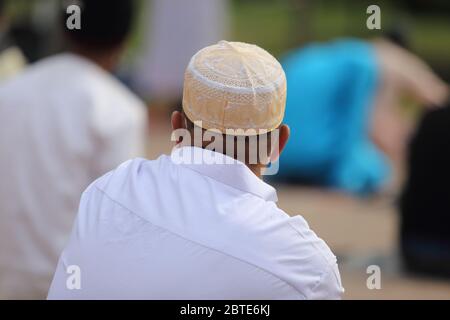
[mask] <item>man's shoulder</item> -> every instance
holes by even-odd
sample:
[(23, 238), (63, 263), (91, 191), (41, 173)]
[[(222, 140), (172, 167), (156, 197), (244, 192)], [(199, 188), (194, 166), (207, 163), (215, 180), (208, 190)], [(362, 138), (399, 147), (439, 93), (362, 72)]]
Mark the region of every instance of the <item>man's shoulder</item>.
[[(72, 97), (83, 98), (84, 103), (96, 105), (111, 105), (110, 108), (133, 109), (141, 109), (145, 104), (124, 85), (110, 74), (86, 59), (77, 56), (73, 54), (63, 54), (65, 53), (51, 56), (38, 61), (30, 65), (19, 74), (2, 84), (0, 89), (0, 93), (7, 96), (9, 92), (14, 97), (34, 97), (32, 93), (34, 92), (40, 96), (44, 93), (48, 96), (56, 95), (59, 96), (66, 93)], [(19, 95), (15, 92), (27, 90), (27, 95)]]
[(105, 73), (100, 78), (105, 90), (107, 90), (110, 94), (110, 100), (115, 103), (119, 105), (126, 106), (134, 108), (141, 108), (145, 106), (144, 102), (124, 84), (116, 78), (109, 74)]
[[(46, 69), (47, 62), (43, 60), (44, 61), (39, 61), (32, 64), (23, 69), (23, 70), (7, 80), (0, 85), (0, 94), (2, 98), (7, 97), (9, 93), (11, 97), (26, 97), (30, 95), (30, 91), (36, 90), (36, 88), (39, 84), (39, 80), (42, 81), (42, 78), (47, 78), (45, 79), (50, 78), (45, 74), (49, 73), (48, 67)], [(18, 95), (17, 91), (23, 92), (24, 90), (28, 90), (27, 95), (19, 94)]]
[(309, 298), (339, 298), (343, 290), (337, 263), (337, 259), (326, 242), (315, 233), (309, 226), (306, 220), (300, 215), (286, 217), (283, 223), (286, 224), (286, 231), (290, 236), (290, 242), (286, 241), (284, 248), (286, 254), (290, 254), (295, 257), (296, 263), (291, 265), (289, 262), (287, 265), (288, 270), (301, 278), (301, 274), (314, 276), (314, 281), (307, 282), (306, 286)]
[(116, 167), (95, 180), (91, 184), (87, 189), (86, 187), (85, 193), (93, 189), (99, 189), (103, 191), (107, 191), (112, 189), (113, 187), (118, 186), (124, 187), (124, 182), (130, 179), (139, 174), (144, 166), (145, 166), (147, 170), (152, 168), (164, 159), (166, 157), (162, 156), (155, 160), (150, 160), (143, 158), (138, 157), (127, 160), (123, 162)]
[[(158, 185), (163, 182), (163, 177), (173, 168), (168, 168), (171, 163), (167, 155), (162, 155), (155, 160), (151, 160), (139, 157), (130, 159), (123, 162), (116, 167), (95, 180), (86, 188), (83, 194), (85, 200), (90, 199), (90, 194), (96, 193), (95, 197), (100, 194), (107, 197), (103, 200), (104, 205), (110, 202), (114, 202), (130, 209), (139, 216), (145, 209), (140, 206), (140, 201), (149, 197), (148, 193), (152, 194), (149, 185), (153, 188), (158, 188)], [(134, 200), (129, 199), (134, 197)]]
[[(268, 201), (264, 201), (260, 204), (265, 207), (258, 210), (259, 219), (259, 223), (247, 227), (247, 228), (265, 232), (256, 232), (263, 238), (262, 241), (266, 241), (265, 238), (270, 238), (270, 241), (277, 243), (276, 250), (272, 253), (275, 255), (280, 253), (285, 254), (289, 254), (293, 256), (308, 256), (311, 263), (316, 263), (317, 267), (326, 269), (330, 266), (336, 264), (336, 258), (328, 246), (310, 227), (305, 219), (300, 215), (290, 216), (276, 205), (276, 203)], [(267, 224), (263, 223), (261, 219), (267, 219)]]
[(311, 229), (305, 219), (301, 215), (289, 216), (273, 202), (260, 200), (261, 207), (257, 209), (252, 217), (245, 217), (241, 220), (251, 221), (251, 223), (244, 223), (232, 231), (234, 238), (239, 240), (240, 246), (236, 252), (250, 263), (273, 274), (295, 288), (306, 298), (339, 298), (343, 290), (341, 284), (336, 257), (325, 242)]

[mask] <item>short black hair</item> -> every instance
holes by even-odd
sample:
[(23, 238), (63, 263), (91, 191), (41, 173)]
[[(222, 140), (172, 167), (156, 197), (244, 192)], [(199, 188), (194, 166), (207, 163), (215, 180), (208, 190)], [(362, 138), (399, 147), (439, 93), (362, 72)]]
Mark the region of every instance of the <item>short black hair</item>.
[[(62, 2), (62, 25), (70, 41), (76, 45), (97, 50), (107, 50), (118, 46), (125, 41), (133, 25), (135, 4), (133, 0), (67, 0)], [(67, 12), (67, 8), (71, 5), (78, 5), (81, 10), (81, 28), (70, 30), (66, 24), (67, 20), (72, 14)]]

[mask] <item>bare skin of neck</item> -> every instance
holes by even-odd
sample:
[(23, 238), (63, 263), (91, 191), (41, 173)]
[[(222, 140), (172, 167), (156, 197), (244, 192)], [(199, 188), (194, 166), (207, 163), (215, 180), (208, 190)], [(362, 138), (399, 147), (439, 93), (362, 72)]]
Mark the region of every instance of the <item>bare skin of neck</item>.
[[(256, 176), (261, 177), (270, 160), (272, 162), (276, 161), (287, 143), (290, 133), (289, 125), (281, 124), (277, 129), (279, 133), (277, 141), (278, 147), (276, 150), (272, 150), (271, 135), (263, 137), (262, 139), (268, 139), (265, 144), (261, 144), (267, 148), (264, 158), (259, 158), (261, 153), (257, 153), (259, 159), (258, 163), (250, 163), (248, 155), (250, 154), (249, 149), (249, 144), (246, 144), (245, 156), (246, 160), (242, 161)], [(171, 118), (172, 129), (175, 130), (182, 129), (190, 131), (188, 141), (183, 141), (184, 137), (175, 142), (177, 144), (195, 146), (202, 148), (206, 148), (209, 144), (211, 140), (207, 141), (202, 140), (196, 144), (195, 141), (195, 127), (192, 122), (188, 121), (184, 114), (179, 111), (173, 111)], [(227, 150), (226, 145), (226, 137), (220, 133), (215, 133), (219, 136), (221, 136), (222, 146), (222, 150)], [(238, 155), (236, 142), (234, 142), (234, 155), (228, 155), (234, 158)], [(201, 129), (201, 137), (204, 137), (205, 129)]]
[[(249, 163), (249, 161), (243, 160), (240, 161), (245, 164), (255, 175), (261, 179), (262, 179), (262, 174), (267, 166), (266, 164), (262, 163)], [(206, 141), (202, 141), (202, 145), (197, 145), (194, 140), (193, 138), (190, 143), (191, 146), (195, 146), (203, 149), (207, 148), (210, 142)], [(223, 153), (235, 159), (237, 159), (237, 155), (238, 153), (237, 149), (237, 145), (238, 144), (234, 143), (234, 156), (233, 154), (229, 154)], [(227, 146), (226, 142), (227, 140), (223, 135), (222, 137), (223, 145), (222, 150), (227, 150)], [(249, 150), (248, 151), (249, 146), (247, 145), (244, 147), (246, 148), (245, 153), (246, 153), (245, 157), (246, 159), (248, 158)], [(191, 133), (191, 137), (194, 137), (194, 133), (192, 129)], [(203, 128), (202, 130), (202, 134), (204, 134), (205, 130)], [(265, 162), (268, 163), (268, 159), (265, 159)], [(270, 152), (270, 150), (266, 151)]]

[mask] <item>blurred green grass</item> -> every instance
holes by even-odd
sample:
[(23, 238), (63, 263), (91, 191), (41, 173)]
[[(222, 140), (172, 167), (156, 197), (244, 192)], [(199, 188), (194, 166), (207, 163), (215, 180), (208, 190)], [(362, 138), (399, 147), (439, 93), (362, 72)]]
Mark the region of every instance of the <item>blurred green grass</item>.
[(401, 6), (390, 1), (376, 1), (381, 9), (382, 30), (369, 30), (366, 26), (366, 9), (371, 2), (343, 0), (338, 1), (272, 0), (232, 0), (231, 5), (231, 38), (235, 40), (255, 43), (267, 49), (278, 57), (291, 49), (312, 41), (325, 41), (341, 37), (356, 37), (368, 39), (379, 36), (394, 28), (400, 28), (405, 30), (410, 42), (411, 49), (431, 65), (446, 79), (450, 81), (450, 13), (419, 13), (411, 14)]
[[(380, 35), (394, 27), (406, 30), (410, 41), (411, 49), (431, 65), (440, 75), (450, 82), (450, 13), (437, 10), (426, 12), (419, 11), (412, 14), (403, 4), (406, 0), (397, 1), (349, 0), (230, 0), (230, 35), (229, 39), (254, 43), (266, 48), (276, 56), (280, 57), (289, 50), (313, 41), (325, 41), (341, 37), (356, 37), (368, 39)], [(140, 19), (136, 24), (130, 40), (131, 45), (128, 54), (128, 60), (134, 60), (136, 51), (140, 46), (143, 33), (143, 19), (148, 19), (142, 7), (149, 4), (150, 0), (137, 0), (141, 8), (138, 13)], [(12, 18), (22, 16), (29, 17), (30, 11), (34, 5), (45, 2), (52, 2), (58, 0), (10, 0), (7, 5)], [(367, 13), (367, 6), (374, 3), (378, 4), (381, 8), (382, 30), (367, 30), (366, 25)], [(427, 2), (429, 6), (433, 6), (431, 2)]]

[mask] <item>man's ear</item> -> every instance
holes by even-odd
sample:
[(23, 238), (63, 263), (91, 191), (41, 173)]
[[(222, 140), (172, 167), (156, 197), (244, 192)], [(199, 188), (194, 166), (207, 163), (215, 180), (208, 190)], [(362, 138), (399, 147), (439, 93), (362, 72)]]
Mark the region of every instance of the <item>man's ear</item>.
[(183, 114), (179, 111), (174, 111), (171, 116), (171, 120), (172, 130), (182, 129), (186, 129), (186, 122)]
[(288, 125), (284, 124), (282, 124), (278, 129), (279, 132), (278, 137), (278, 152), (275, 151), (277, 150), (272, 150), (271, 158), (271, 162), (276, 162), (286, 145), (288, 141), (290, 134), (290, 129)]

